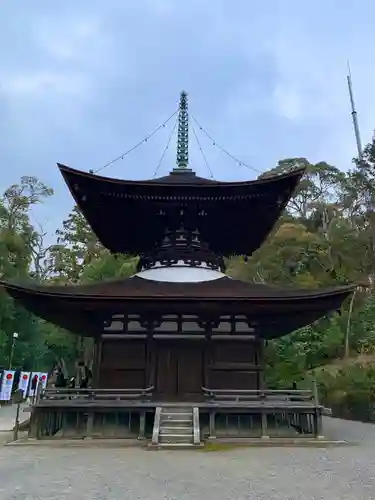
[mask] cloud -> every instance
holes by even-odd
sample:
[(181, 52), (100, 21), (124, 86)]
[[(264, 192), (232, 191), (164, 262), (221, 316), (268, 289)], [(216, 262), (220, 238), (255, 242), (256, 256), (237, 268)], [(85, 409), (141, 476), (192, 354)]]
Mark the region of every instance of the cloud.
[(87, 67), (99, 68), (106, 64), (107, 59), (108, 39), (103, 27), (97, 19), (91, 19), (83, 18), (78, 20), (74, 19), (70, 22), (57, 25), (51, 22), (50, 18), (43, 18), (38, 20), (33, 24), (32, 35), (36, 48), (40, 50), (50, 57), (49, 64), (54, 63), (60, 63), (60, 65), (74, 64), (82, 64)]
[(109, 60), (108, 53), (107, 38), (96, 19), (76, 19), (63, 23), (57, 22), (57, 18), (38, 16), (32, 23), (25, 40), (31, 48), (30, 54), (35, 60), (34, 64), (21, 63), (26, 54), (23, 54), (19, 64), (1, 70), (1, 92), (7, 96), (28, 99), (59, 99), (65, 96), (76, 96), (87, 97), (91, 89), (98, 80), (98, 73), (105, 68)]
[[(169, 116), (175, 108), (180, 90), (184, 87), (189, 93), (190, 111), (221, 146), (258, 170), (272, 168), (280, 158), (305, 155), (313, 161), (326, 160), (347, 169), (355, 152), (346, 81), (346, 60), (351, 59), (355, 94), (364, 143), (370, 138), (375, 124), (375, 104), (372, 99), (375, 71), (372, 67), (372, 22), (375, 6), (370, 0), (359, 0), (360, 6), (335, 0), (309, 3), (292, 0), (267, 0), (260, 2), (217, 0), (214, 5), (207, 0), (192, 0), (183, 5), (176, 0), (144, 0), (136, 2), (89, 0), (44, 3), (37, 0), (31, 5), (24, 0), (23, 8), (8, 2), (1, 16), (6, 20), (0, 34), (0, 134), (2, 138), (0, 164), (12, 165), (1, 178), (2, 188), (17, 181), (21, 175), (34, 174), (56, 189), (56, 196), (48, 203), (58, 207), (53, 210), (61, 219), (72, 203), (55, 167), (55, 161), (61, 161), (81, 169), (97, 168), (130, 148)], [(152, 177), (171, 130), (169, 126), (120, 162), (116, 163), (102, 173), (115, 177), (144, 178)], [(259, 175), (238, 165), (216, 147), (198, 130), (200, 142), (215, 179), (247, 179)], [(209, 172), (193, 135), (191, 141), (191, 161), (198, 174), (208, 176)], [(175, 160), (175, 137), (157, 173), (163, 175), (173, 168)]]
[(362, 134), (365, 142), (371, 139), (371, 130), (375, 121), (375, 106), (371, 97), (375, 71), (369, 63), (372, 58), (368, 35), (369, 20), (375, 13), (375, 5), (368, 1), (361, 0), (360, 7), (335, 1), (327, 3), (323, 12), (321, 1), (310, 4), (292, 2), (280, 2), (279, 21), (269, 49), (273, 56), (276, 75), (272, 98), (275, 111), (281, 118), (287, 120), (291, 125), (310, 130), (310, 144), (305, 150), (313, 149), (313, 157), (330, 161), (342, 168), (350, 167), (351, 159), (355, 154), (355, 144), (351, 121), (347, 82), (347, 60), (350, 59), (354, 73), (354, 82)]
[(278, 84), (274, 89), (272, 97), (272, 101), (274, 102), (276, 109), (280, 116), (288, 120), (295, 121), (306, 115), (305, 114), (306, 108), (305, 108), (302, 96), (297, 84), (295, 84), (283, 81)]
[(41, 98), (46, 99), (48, 95), (53, 94), (55, 97), (59, 95), (83, 95), (87, 93), (89, 87), (89, 83), (85, 76), (77, 74), (67, 75), (63, 73), (45, 71), (23, 74), (7, 75), (2, 78), (2, 91), (8, 95), (8, 97), (29, 99)]
[(273, 51), (277, 80), (273, 94), (273, 98), (276, 109), (281, 115), (288, 119), (305, 120), (320, 118), (328, 119), (336, 116), (344, 107), (345, 101), (342, 90), (345, 79), (346, 61), (340, 56), (331, 61), (323, 55), (324, 45), (315, 44), (314, 40), (304, 34), (305, 29), (302, 19), (293, 31), (293, 37), (288, 36), (290, 24), (284, 25), (275, 41)]

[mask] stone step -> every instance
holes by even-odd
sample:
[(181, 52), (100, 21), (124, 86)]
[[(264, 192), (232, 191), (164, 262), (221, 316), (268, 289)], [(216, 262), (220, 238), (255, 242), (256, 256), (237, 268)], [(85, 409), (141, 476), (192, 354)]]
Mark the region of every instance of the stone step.
[(161, 428), (160, 426), (160, 435), (188, 435), (192, 436), (193, 435), (193, 431), (192, 427), (179, 427), (175, 426), (171, 427), (162, 426)]
[(169, 447), (187, 447), (194, 446), (194, 432), (193, 411), (191, 407), (184, 406), (178, 407), (171, 406), (169, 407), (163, 407), (161, 411), (159, 433), (159, 445), (164, 448)]
[(184, 434), (162, 434), (162, 432), (159, 436), (159, 443), (164, 444), (172, 444), (177, 443), (179, 444), (184, 443), (191, 444), (193, 443), (193, 439), (192, 435)]
[(192, 413), (190, 412), (162, 412), (161, 415), (161, 419), (166, 418), (177, 419), (179, 418), (192, 420), (193, 418)]
[(190, 448), (196, 446), (192, 443), (158, 443), (158, 445), (150, 445), (149, 444), (150, 448), (161, 449), (185, 449)]
[(190, 414), (183, 414), (180, 413), (176, 414), (161, 414), (161, 421), (166, 420), (180, 420), (192, 422), (193, 420), (193, 416)]
[(192, 420), (184, 419), (161, 419), (160, 424), (160, 426), (180, 427), (190, 427), (190, 429), (193, 425), (193, 421)]
[(192, 414), (192, 409), (189, 407), (166, 407), (162, 408), (162, 414), (167, 413), (185, 413)]

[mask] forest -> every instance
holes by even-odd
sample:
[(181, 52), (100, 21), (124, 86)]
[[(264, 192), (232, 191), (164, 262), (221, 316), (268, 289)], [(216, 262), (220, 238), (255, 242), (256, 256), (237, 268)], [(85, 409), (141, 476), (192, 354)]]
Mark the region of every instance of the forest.
[[(227, 263), (228, 275), (250, 282), (314, 288), (349, 283), (358, 284), (353, 297), (344, 304), (342, 311), (276, 341), (268, 342), (266, 349), (268, 386), (273, 387), (288, 387), (294, 382), (301, 386), (311, 383), (312, 378), (317, 379), (323, 404), (332, 408), (335, 415), (375, 422), (375, 252), (375, 210), (370, 203), (375, 197), (375, 139), (365, 147), (363, 161), (353, 160), (353, 167), (346, 172), (324, 162), (310, 164), (306, 158), (281, 159), (276, 167), (262, 175), (282, 173), (306, 165), (307, 172), (268, 241), (250, 258), (232, 258)], [(22, 177), (18, 183), (9, 187), (0, 197), (0, 279), (31, 279), (48, 284), (57, 283), (81, 283), (131, 275), (135, 269), (137, 258), (124, 255), (114, 256), (101, 246), (75, 206), (56, 232), (53, 245), (46, 245), (47, 236), (42, 228), (32, 223), (31, 212), (37, 204), (50, 202), (54, 192), (35, 177)], [(41, 320), (19, 307), (1, 290), (0, 295), (0, 367), (7, 368), (11, 354), (13, 331), (19, 335), (14, 347), (12, 367), (48, 371), (61, 361), (68, 371), (74, 370), (78, 361), (90, 356), (90, 345), (73, 335)]]

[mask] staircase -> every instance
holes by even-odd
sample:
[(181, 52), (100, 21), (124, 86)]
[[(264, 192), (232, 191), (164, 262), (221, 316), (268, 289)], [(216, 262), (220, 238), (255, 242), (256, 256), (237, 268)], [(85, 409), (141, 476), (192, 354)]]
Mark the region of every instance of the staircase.
[(156, 409), (153, 433), (152, 441), (152, 445), (160, 447), (179, 447), (183, 448), (200, 445), (199, 414), (199, 409), (187, 406), (185, 407), (159, 407)]

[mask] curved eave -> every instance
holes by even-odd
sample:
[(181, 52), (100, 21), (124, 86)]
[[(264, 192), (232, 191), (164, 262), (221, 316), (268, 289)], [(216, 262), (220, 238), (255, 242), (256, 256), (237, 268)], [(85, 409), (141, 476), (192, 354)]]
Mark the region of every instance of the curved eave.
[(280, 175), (272, 175), (260, 179), (245, 181), (230, 182), (222, 181), (212, 181), (207, 178), (208, 183), (200, 183), (198, 178), (198, 182), (193, 182), (189, 183), (183, 182), (180, 183), (158, 182), (158, 179), (146, 180), (127, 180), (107, 177), (83, 171), (58, 163), (56, 163), (65, 180), (71, 178), (82, 179), (93, 182), (97, 182), (114, 186), (130, 187), (143, 188), (153, 190), (160, 188), (176, 188), (205, 189), (216, 190), (214, 189), (242, 188), (247, 187), (251, 188), (265, 186), (287, 180), (300, 179), (306, 171), (305, 167), (300, 168)]
[[(119, 288), (111, 295), (101, 284), (73, 287), (43, 286), (37, 285), (29, 286), (3, 282), (0, 285), (11, 296), (24, 307), (41, 318), (80, 335), (93, 336), (101, 332), (104, 320), (119, 310), (130, 313), (138, 312), (171, 313), (200, 314), (209, 311), (215, 314), (245, 314), (259, 322), (259, 330), (265, 338), (271, 339), (283, 336), (301, 327), (308, 325), (332, 312), (340, 309), (343, 301), (351, 295), (355, 289), (353, 285), (322, 291), (301, 291), (297, 294), (281, 295), (280, 291), (268, 296), (254, 295), (254, 288), (251, 296), (245, 294), (245, 290), (241, 293), (227, 290), (227, 297), (222, 287), (220, 293), (199, 292), (200, 284), (169, 284), (158, 293), (154, 290), (147, 294), (131, 286), (123, 294)], [(110, 286), (119, 286), (121, 281), (110, 283)], [(144, 280), (139, 278), (134, 281), (137, 285)], [(170, 293), (165, 292), (169, 287)]]
[(226, 277), (210, 282), (189, 283), (163, 282), (158, 282), (137, 277), (108, 281), (86, 285), (54, 286), (38, 285), (23, 285), (4, 281), (0, 281), (0, 286), (8, 293), (13, 296), (30, 296), (64, 298), (76, 300), (93, 300), (114, 301), (118, 300), (141, 301), (159, 301), (182, 300), (233, 301), (266, 302), (270, 303), (321, 300), (338, 297), (346, 298), (356, 289), (356, 285), (349, 285), (319, 290), (306, 290), (276, 287), (264, 285), (251, 284), (240, 280), (234, 280)]

